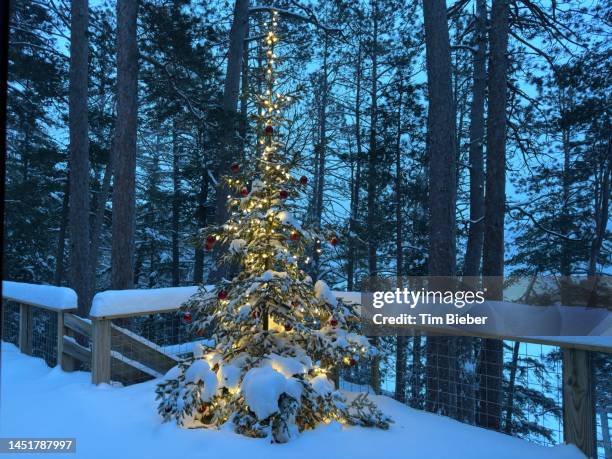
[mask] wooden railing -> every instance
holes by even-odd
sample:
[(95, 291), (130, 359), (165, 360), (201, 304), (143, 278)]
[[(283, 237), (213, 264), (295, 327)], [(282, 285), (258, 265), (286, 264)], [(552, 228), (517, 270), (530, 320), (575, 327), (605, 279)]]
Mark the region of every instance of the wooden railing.
[(56, 319), (56, 337), (46, 337), (46, 339), (54, 339), (56, 350), (56, 365), (63, 367), (64, 345), (64, 326), (66, 316), (77, 308), (77, 297), (75, 292), (69, 288), (37, 285), (29, 285), (3, 281), (2, 286), (2, 297), (4, 301), (13, 302), (19, 305), (19, 328), (17, 344), (21, 352), (28, 355), (32, 355), (33, 349), (33, 313), (36, 307), (47, 311)]
[[(57, 334), (54, 338), (57, 348), (57, 364), (69, 370), (68, 359), (73, 359), (91, 368), (91, 376), (93, 384), (110, 383), (112, 379), (128, 384), (158, 377), (177, 364), (177, 358), (149, 340), (137, 335), (118, 324), (118, 319), (126, 319), (153, 314), (166, 314), (175, 312), (197, 289), (193, 287), (116, 292), (102, 292), (94, 298), (89, 319), (85, 319), (71, 313), (76, 307), (76, 296), (63, 290), (61, 295), (53, 295), (54, 301), (44, 301), (44, 295), (32, 296), (14, 293), (23, 290), (7, 288), (3, 282), (3, 299), (19, 303), (20, 313), (18, 345), (22, 353), (32, 354), (32, 308), (42, 308), (53, 312), (57, 322)], [(564, 441), (577, 445), (589, 457), (597, 457), (596, 416), (594, 387), (595, 383), (591, 356), (592, 352), (612, 353), (612, 341), (587, 337), (550, 337), (494, 336), (494, 338), (554, 346), (562, 349), (563, 413)], [(352, 292), (334, 292), (338, 296), (352, 302), (358, 301), (359, 294)], [(610, 450), (609, 432), (606, 427), (601, 447)], [(434, 334), (432, 329), (422, 329), (415, 332), (425, 335)], [(466, 335), (456, 330), (448, 334)], [(470, 332), (469, 336), (480, 336), (477, 332)], [(46, 285), (44, 289), (58, 289)], [(66, 298), (63, 303), (56, 298)]]

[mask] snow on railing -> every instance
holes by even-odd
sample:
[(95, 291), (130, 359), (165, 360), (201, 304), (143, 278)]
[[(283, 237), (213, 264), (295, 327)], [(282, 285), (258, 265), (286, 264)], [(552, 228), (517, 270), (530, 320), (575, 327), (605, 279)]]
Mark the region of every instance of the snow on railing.
[(20, 303), (52, 310), (71, 310), (77, 308), (77, 295), (75, 291), (66, 287), (60, 287), (47, 285), (33, 284), (9, 281), (2, 281), (2, 298)]
[[(199, 287), (195, 286), (178, 287), (150, 289), (112, 290), (100, 292), (94, 296), (90, 313), (91, 318), (114, 318), (166, 312), (177, 310), (192, 296), (198, 291)], [(344, 292), (334, 291), (335, 296), (344, 301), (357, 304), (361, 301), (359, 292)], [(208, 292), (213, 290), (214, 286), (203, 286)]]
[[(180, 287), (149, 289), (111, 290), (100, 292), (94, 296), (90, 313), (91, 318), (108, 318), (125, 316), (166, 312), (179, 309), (181, 305), (197, 292), (200, 287), (194, 286), (189, 286), (185, 287)], [(212, 287), (205, 286), (204, 288), (212, 290)]]
[(77, 309), (77, 295), (75, 291), (69, 288), (46, 285), (32, 284), (9, 281), (2, 281), (2, 299), (18, 304), (8, 304), (3, 307), (3, 339), (6, 339), (4, 333), (8, 328), (4, 324), (10, 316), (10, 321), (17, 329), (17, 336), (7, 337), (14, 339), (22, 353), (42, 357), (50, 365), (54, 362), (57, 366), (62, 366), (64, 330), (64, 315), (69, 311)]

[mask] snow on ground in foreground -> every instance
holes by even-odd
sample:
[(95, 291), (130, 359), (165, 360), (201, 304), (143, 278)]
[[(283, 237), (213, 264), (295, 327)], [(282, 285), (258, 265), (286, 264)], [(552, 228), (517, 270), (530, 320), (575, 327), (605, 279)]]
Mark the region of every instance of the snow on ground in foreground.
[(220, 457), (224, 459), (263, 458), (329, 459), (438, 458), (499, 459), (536, 458), (575, 459), (583, 457), (574, 446), (542, 447), (504, 435), (465, 425), (446, 418), (414, 410), (385, 397), (376, 398), (382, 409), (393, 417), (395, 422), (389, 431), (342, 426), (334, 423), (302, 434), (286, 445), (270, 444), (268, 440), (242, 437), (225, 428), (219, 431), (182, 429), (173, 424), (162, 424), (155, 408), (154, 395), (155, 381), (123, 388), (106, 385), (92, 386), (89, 373), (66, 373), (57, 368), (49, 369), (42, 360), (24, 356), (11, 344), (2, 343), (0, 403), (0, 437), (77, 437), (77, 451), (76, 455), (44, 454), (41, 458), (127, 458), (160, 459)]

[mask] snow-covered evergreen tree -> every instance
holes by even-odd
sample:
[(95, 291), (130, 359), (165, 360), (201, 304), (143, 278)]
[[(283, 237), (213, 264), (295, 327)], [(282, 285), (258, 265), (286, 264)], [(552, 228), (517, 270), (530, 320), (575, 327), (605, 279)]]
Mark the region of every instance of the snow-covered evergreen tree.
[[(286, 442), (295, 433), (334, 420), (344, 423), (387, 428), (391, 421), (365, 396), (349, 397), (334, 388), (331, 374), (338, 365), (353, 365), (366, 356), (376, 354), (367, 339), (357, 333), (358, 319), (353, 306), (338, 300), (323, 281), (314, 282), (302, 268), (308, 262), (307, 249), (320, 250), (322, 236), (303, 227), (294, 216), (296, 209), (295, 200), (308, 181), (306, 177), (294, 177), (291, 172), (295, 165), (284, 156), (279, 139), (279, 129), (284, 121), (280, 111), (290, 103), (290, 98), (276, 92), (274, 71), (277, 15), (274, 11), (268, 24), (270, 28), (264, 39), (267, 58), (265, 94), (259, 96), (257, 161), (250, 167), (234, 163), (226, 180), (234, 195), (227, 198), (231, 216), (223, 226), (206, 229), (203, 235), (207, 249), (222, 243), (228, 250), (225, 260), (238, 273), (233, 279), (221, 281), (212, 293), (204, 288), (183, 307), (184, 318), (200, 336), (212, 326), (214, 347), (197, 347), (192, 357), (186, 359), (173, 369), (158, 386), (159, 412), (166, 421), (174, 419), (181, 425), (192, 427), (215, 427), (231, 421), (236, 432), (254, 437), (271, 437), (276, 442)], [(328, 237), (330, 245), (335, 245), (337, 241), (334, 235)]]

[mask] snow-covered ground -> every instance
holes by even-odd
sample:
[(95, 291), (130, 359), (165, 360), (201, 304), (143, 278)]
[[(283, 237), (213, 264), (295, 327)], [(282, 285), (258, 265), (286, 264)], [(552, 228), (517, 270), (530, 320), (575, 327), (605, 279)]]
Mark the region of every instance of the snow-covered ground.
[[(92, 386), (89, 373), (66, 373), (57, 368), (49, 369), (42, 360), (24, 356), (11, 344), (2, 343), (0, 406), (0, 437), (73, 437), (77, 439), (77, 454), (56, 457), (143, 459), (211, 458), (218, 457), (225, 459), (252, 458), (340, 459), (427, 458), (507, 459), (530, 458), (578, 459), (583, 457), (574, 446), (542, 447), (504, 435), (465, 425), (443, 417), (411, 409), (386, 397), (377, 397), (380, 407), (396, 421), (388, 431), (342, 426), (334, 423), (302, 434), (287, 445), (272, 444), (267, 440), (246, 438), (233, 433), (228, 427), (219, 431), (182, 429), (173, 424), (162, 424), (155, 410), (154, 381), (123, 388), (106, 385)], [(57, 455), (47, 453), (40, 456), (49, 459)]]

